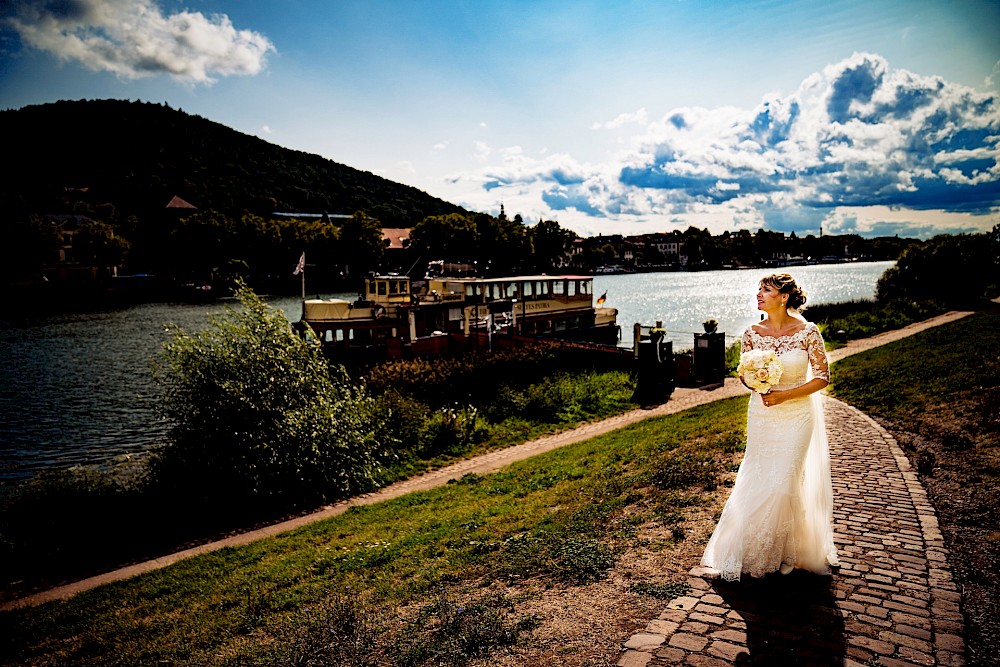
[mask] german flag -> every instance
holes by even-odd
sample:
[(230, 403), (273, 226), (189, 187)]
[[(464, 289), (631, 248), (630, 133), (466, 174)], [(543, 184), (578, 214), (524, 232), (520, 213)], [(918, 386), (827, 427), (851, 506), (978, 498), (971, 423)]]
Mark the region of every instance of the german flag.
[(597, 299), (596, 304), (599, 306), (604, 304), (606, 300), (607, 296), (607, 291), (606, 291)]

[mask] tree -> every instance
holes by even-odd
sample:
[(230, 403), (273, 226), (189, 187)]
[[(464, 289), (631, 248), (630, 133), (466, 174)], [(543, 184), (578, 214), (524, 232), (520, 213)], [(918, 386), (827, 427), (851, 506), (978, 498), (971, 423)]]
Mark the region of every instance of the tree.
[(477, 230), (478, 244), (476, 259), (483, 275), (511, 275), (519, 273), (523, 262), (530, 255), (530, 239), (519, 215), (512, 220), (508, 219), (504, 214), (496, 218), (486, 214), (479, 214), (474, 217)]
[(452, 213), (445, 215), (429, 216), (416, 225), (411, 231), (410, 236), (411, 246), (427, 260), (438, 259), (448, 261), (471, 261), (477, 257), (479, 241), (478, 230), (471, 215), (458, 213)]
[(895, 266), (888, 269), (877, 282), (877, 300), (882, 301), (898, 299), (939, 301), (944, 304), (960, 306), (974, 304), (980, 299), (996, 296), (1000, 291), (1000, 224), (990, 233), (936, 236), (922, 244), (908, 247), (900, 256)]
[(131, 245), (126, 239), (116, 233), (112, 226), (103, 222), (91, 220), (81, 224), (74, 239), (74, 251), (77, 261), (98, 266), (109, 271), (113, 267), (122, 265)]
[(297, 336), (281, 312), (267, 305), (242, 283), (236, 290), (241, 309), (228, 309), (202, 332), (193, 334), (175, 329), (155, 363), (155, 377), (164, 394), (159, 409), (170, 425), (170, 441), (153, 463), (154, 479), (168, 489), (176, 487), (207, 499), (237, 503), (254, 500), (285, 506), (324, 501), (370, 489), (378, 466), (380, 421), (364, 389), (352, 385), (342, 367), (329, 367), (314, 339)]
[(546, 220), (538, 222), (531, 230), (531, 236), (534, 258), (534, 266), (536, 271), (549, 271), (561, 267), (568, 258), (568, 254), (576, 237), (575, 233), (561, 227), (557, 221)]
[(377, 270), (382, 263), (387, 243), (383, 236), (380, 222), (364, 213), (359, 211), (354, 214), (351, 219), (345, 222), (340, 231), (340, 250), (343, 264), (348, 267), (348, 274), (360, 277), (369, 271)]
[(0, 273), (6, 281), (12, 282), (37, 278), (45, 264), (56, 260), (61, 243), (61, 236), (57, 229), (40, 215), (31, 215), (24, 218), (4, 223), (0, 227), (5, 241), (0, 246)]

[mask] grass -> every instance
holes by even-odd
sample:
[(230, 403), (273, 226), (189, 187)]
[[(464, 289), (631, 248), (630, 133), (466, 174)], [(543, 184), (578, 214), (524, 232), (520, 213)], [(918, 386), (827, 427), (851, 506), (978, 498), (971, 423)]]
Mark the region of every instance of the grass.
[(932, 302), (919, 302), (899, 300), (887, 302), (880, 302), (872, 300), (857, 300), (830, 304), (824, 304), (807, 307), (805, 316), (819, 326), (828, 345), (838, 346), (849, 340), (870, 337), (887, 331), (901, 328), (908, 325), (940, 314), (949, 309), (945, 305)]
[[(46, 473), (5, 499), (0, 511), (0, 571), (7, 596), (84, 577), (132, 562), (154, 557), (237, 530), (273, 522), (313, 507), (284, 507), (243, 501), (206, 507), (181, 495), (156, 493), (155, 485), (144, 486), (142, 460), (134, 457), (109, 469), (83, 468)], [(576, 373), (558, 372), (525, 386), (502, 385), (491, 402), (480, 397), (480, 405), (448, 405), (436, 408), (399, 393), (384, 394), (378, 398), (380, 413), (390, 415), (386, 439), (394, 442), (376, 482), (381, 486), (466, 458), (506, 447), (635, 408), (630, 400), (634, 387), (628, 375), (622, 372), (587, 370)], [(435, 394), (425, 384), (419, 394)]]
[[(289, 635), (307, 609), (347, 639), (339, 644), (362, 647), (339, 664), (462, 664), (488, 651), (511, 650), (531, 631), (533, 619), (520, 616), (504, 589), (527, 579), (545, 586), (574, 586), (602, 578), (624, 550), (635, 546), (637, 525), (668, 514), (682, 528), (682, 509), (705, 501), (706, 488), (715, 488), (717, 471), (728, 469), (744, 428), (744, 401), (736, 398), (654, 420), (533, 458), (488, 476), (470, 475), (447, 486), (364, 507), (278, 537), (193, 558), (137, 578), (91, 590), (67, 601), (0, 615), (0, 661), (27, 664), (96, 665), (131, 664), (285, 664), (291, 646), (301, 655), (323, 655), (329, 646), (309, 624)], [(459, 617), (474, 610), (479, 620), (466, 625)]]
[(967, 658), (969, 666), (990, 666), (1000, 652), (1000, 627), (995, 620), (1000, 616), (1000, 332), (1000, 310), (991, 309), (840, 361), (833, 366), (833, 393), (879, 420), (889, 429), (916, 468), (936, 510), (950, 555), (950, 564), (963, 596), (962, 608), (966, 621)]
[[(969, 437), (982, 443), (995, 431), (998, 411), (996, 388), (1000, 371), (1000, 321), (996, 312), (985, 312), (843, 360), (834, 367), (834, 392), (838, 396), (871, 414), (894, 421), (907, 422), (920, 430), (928, 429), (944, 437), (955, 437), (956, 430), (967, 432)], [(939, 418), (942, 412), (954, 418), (943, 423)], [(910, 363), (899, 363), (904, 358)]]

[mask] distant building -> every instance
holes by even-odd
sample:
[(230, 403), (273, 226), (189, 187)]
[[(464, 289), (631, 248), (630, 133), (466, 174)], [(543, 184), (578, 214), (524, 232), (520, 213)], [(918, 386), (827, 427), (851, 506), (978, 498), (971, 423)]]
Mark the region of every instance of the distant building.
[(401, 250), (406, 249), (409, 245), (409, 237), (411, 230), (410, 228), (382, 228), (383, 239), (387, 242), (386, 248), (391, 251), (396, 250)]
[(197, 210), (197, 207), (178, 196), (175, 195), (167, 204), (165, 208), (167, 209), (180, 210)]

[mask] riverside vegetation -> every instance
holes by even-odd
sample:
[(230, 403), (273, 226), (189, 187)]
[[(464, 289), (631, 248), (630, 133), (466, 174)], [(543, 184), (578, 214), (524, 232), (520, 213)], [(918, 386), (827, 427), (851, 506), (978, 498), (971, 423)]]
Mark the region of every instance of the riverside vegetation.
[[(155, 663), (232, 665), (331, 664), (470, 664), (486, 655), (522, 651), (545, 618), (531, 615), (532, 600), (548, 587), (586, 587), (609, 575), (629, 551), (652, 549), (664, 555), (684, 543), (687, 522), (706, 507), (720, 506), (727, 477), (742, 454), (745, 400), (734, 399), (659, 418), (536, 457), (489, 476), (471, 475), (447, 486), (363, 508), (249, 546), (206, 554), (137, 578), (86, 592), (68, 601), (3, 615), (3, 657), (17, 664), (138, 664)], [(997, 596), (997, 542), (989, 531), (998, 521), (995, 496), (1000, 469), (997, 458), (998, 341), (981, 335), (1000, 326), (1000, 315), (993, 310), (845, 360), (834, 366), (834, 393), (885, 419), (896, 432), (922, 438), (916, 443), (900, 440), (918, 462), (939, 511), (961, 585), (973, 581), (983, 592), (977, 604), (962, 600), (970, 622), (981, 612), (980, 639), (970, 638), (970, 654), (988, 656)], [(676, 597), (688, 566), (627, 582), (637, 608), (651, 596)], [(672, 528), (669, 537), (653, 545), (643, 541), (638, 528), (656, 521)], [(921, 466), (919, 448), (932, 440), (949, 456)], [(966, 487), (949, 489), (943, 498), (933, 491), (936, 478)], [(959, 420), (947, 420), (943, 405), (960, 405)], [(978, 548), (968, 553), (970, 531), (977, 536)], [(948, 504), (961, 506), (957, 524)]]
[[(541, 620), (525, 614), (536, 586), (584, 586), (605, 576), (623, 554), (645, 546), (637, 535), (638, 525), (657, 521), (671, 529), (655, 548), (668, 551), (684, 542), (686, 521), (705, 507), (738, 459), (742, 444), (743, 401), (724, 402), (643, 424), (524, 462), (496, 475), (468, 478), (448, 487), (357, 510), (281, 537), (192, 559), (158, 572), (86, 593), (67, 602), (3, 615), (2, 656), (29, 664), (131, 664), (163, 660), (195, 664), (462, 664), (491, 651), (514, 650)], [(496, 359), (494, 371), (468, 384), (470, 402), (455, 405), (454, 397), (435, 393), (435, 378), (457, 388), (472, 370), (459, 361), (446, 365), (380, 369), (365, 388), (336, 388), (337, 395), (357, 402), (363, 417), (350, 422), (372, 459), (347, 487), (304, 487), (312, 501), (384, 483), (448, 460), (626, 409), (631, 386), (626, 375), (591, 373), (591, 380), (545, 379), (553, 361), (540, 358)], [(2, 516), (5, 568), (31, 583), (46, 583), (174, 547), (199, 535), (213, 535), (269, 518), (260, 513), (276, 504), (287, 511), (308, 510), (309, 502), (277, 492), (278, 503), (240, 503), (216, 494), (226, 512), (208, 512), (200, 489), (182, 485), (166, 496), (152, 491), (170, 487), (150, 472), (172, 468), (130, 464), (111, 471), (74, 471), (43, 478), (10, 500)], [(917, 336), (906, 354), (933, 371), (934, 395), (944, 404), (972, 385), (996, 408), (996, 367), (957, 352), (984, 345), (982, 332), (996, 331), (996, 313), (984, 313), (978, 326), (955, 333), (950, 326), (931, 347)], [(489, 387), (506, 393), (507, 412), (474, 402), (477, 385), (507, 363), (528, 383)], [(958, 485), (996, 485), (995, 451), (983, 444), (984, 470), (959, 467), (942, 476)], [(961, 443), (995, 442), (995, 421), (979, 421), (974, 410), (959, 416)], [(997, 584), (982, 572), (996, 572), (996, 540), (987, 533), (978, 543), (988, 558), (977, 567), (955, 569), (985, 581), (983, 589), (997, 599)], [(884, 408), (919, 410), (919, 396), (884, 382), (885, 391), (873, 401)], [(636, 596), (675, 596), (679, 572), (630, 585)], [(922, 475), (944, 470), (944, 453), (925, 454), (918, 446), (913, 452)], [(841, 375), (835, 366), (835, 392), (874, 383)], [(974, 514), (979, 526), (996, 526), (995, 502)], [(887, 302), (854, 306), (855, 315), (836, 314), (840, 321), (871, 317), (856, 310), (884, 310)], [(939, 432), (907, 420), (914, 437), (933, 440)], [(980, 632), (984, 640), (970, 639), (970, 652), (991, 644), (990, 632)], [(309, 414), (283, 416), (303, 429)], [(187, 459), (189, 465), (172, 467), (181, 477), (198, 459)], [(959, 559), (967, 542), (950, 546)], [(917, 292), (895, 295), (912, 304)], [(295, 462), (268, 454), (268, 463)], [(923, 364), (931, 358), (948, 359), (948, 364)], [(882, 315), (876, 320), (896, 323), (896, 315)], [(240, 484), (264, 472), (250, 470)], [(869, 353), (855, 358), (864, 370)], [(973, 392), (961, 395), (974, 406)], [(889, 356), (898, 369), (901, 355)]]

